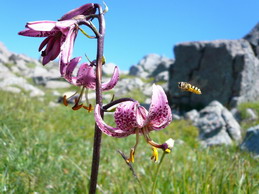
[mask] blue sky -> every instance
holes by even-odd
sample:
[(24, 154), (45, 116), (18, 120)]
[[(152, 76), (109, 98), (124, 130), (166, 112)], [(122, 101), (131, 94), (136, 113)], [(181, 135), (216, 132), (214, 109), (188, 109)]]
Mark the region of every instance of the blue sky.
[[(174, 58), (173, 51), (173, 46), (178, 43), (190, 41), (216, 40), (219, 39), (239, 39), (249, 32), (256, 24), (259, 20), (259, 0), (218, 0), (216, 1), (208, 0), (124, 0), (120, 1), (106, 0), (109, 10), (106, 16), (105, 56), (108, 62), (112, 62), (116, 64), (123, 70), (128, 70), (130, 66), (136, 64), (145, 54), (156, 53), (170, 58)], [(18, 36), (17, 32), (23, 30), (27, 21), (48, 20), (58, 20), (64, 13), (89, 2), (78, 0), (69, 1), (54, 0), (36, 1), (28, 0), (24, 1), (16, 0), (8, 0), (1, 4), (0, 11), (0, 21), (1, 25), (0, 36), (0, 41), (4, 43), (11, 52), (22, 53), (34, 58), (39, 58), (40, 54), (37, 50), (39, 45), (43, 39)], [(95, 41), (91, 40), (79, 35), (75, 45), (73, 56), (84, 56), (86, 53), (92, 60), (95, 56)], [(103, 3), (98, 0), (93, 3)]]

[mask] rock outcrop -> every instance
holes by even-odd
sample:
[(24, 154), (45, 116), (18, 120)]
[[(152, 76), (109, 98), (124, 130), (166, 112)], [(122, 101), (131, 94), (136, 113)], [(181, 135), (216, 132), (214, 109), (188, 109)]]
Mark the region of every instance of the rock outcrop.
[(244, 39), (248, 41), (251, 45), (254, 51), (255, 55), (255, 57), (256, 55), (258, 59), (259, 57), (259, 21), (256, 26), (252, 29), (250, 33), (248, 33), (245, 37), (244, 35)]
[[(170, 67), (169, 74), (169, 92), (171, 104), (184, 109), (200, 108), (204, 107), (214, 100), (217, 100), (226, 106), (230, 106), (234, 107), (241, 102), (252, 101), (259, 99), (259, 60), (255, 55), (250, 43), (247, 40), (241, 39), (239, 40), (222, 40), (198, 42), (187, 42), (176, 45), (174, 49), (175, 55), (175, 63)], [(182, 92), (178, 87), (176, 82), (183, 81), (189, 82), (198, 87), (202, 90), (202, 95), (198, 95), (187, 92)]]
[[(56, 89), (57, 88), (67, 88), (71, 85), (64, 81), (60, 77), (59, 67), (57, 62), (49, 62), (44, 68), (38, 60), (29, 57), (22, 54), (18, 54), (10, 52), (4, 45), (3, 43), (0, 43), (0, 89), (6, 91), (15, 93), (19, 93), (23, 91), (29, 93), (29, 96), (33, 97), (37, 97), (44, 96), (44, 91), (40, 89), (36, 86), (39, 85), (46, 86), (46, 88)], [(33, 84), (28, 80), (31, 80), (35, 83)]]
[(246, 135), (241, 145), (240, 146), (241, 149), (243, 150), (247, 150), (253, 153), (257, 156), (259, 157), (259, 125), (252, 127), (247, 130)]
[(148, 78), (152, 77), (155, 78), (155, 81), (168, 81), (168, 70), (171, 64), (172, 65), (173, 64), (173, 60), (156, 54), (149, 54), (142, 58), (137, 65), (131, 66), (130, 70), (129, 71), (129, 75), (137, 76), (143, 78)]
[(217, 101), (213, 101), (207, 106), (199, 112), (199, 113), (193, 110), (185, 114), (185, 118), (192, 120), (195, 126), (199, 127), (199, 138), (204, 146), (224, 145), (228, 145), (232, 143), (232, 141), (241, 141), (241, 131), (240, 126), (231, 113)]

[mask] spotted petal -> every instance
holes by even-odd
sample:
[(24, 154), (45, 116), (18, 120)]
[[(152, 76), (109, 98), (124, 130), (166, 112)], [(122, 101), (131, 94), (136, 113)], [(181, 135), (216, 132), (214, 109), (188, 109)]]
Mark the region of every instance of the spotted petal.
[(53, 35), (58, 32), (54, 31), (37, 31), (27, 28), (24, 30), (19, 32), (18, 34), (23, 36), (36, 37), (46, 37), (52, 35)]
[(159, 130), (164, 128), (170, 123), (172, 119), (172, 115), (170, 107), (168, 104), (167, 96), (166, 95), (161, 86), (160, 86), (153, 84), (153, 90), (152, 101), (150, 107), (148, 116), (148, 120), (149, 124), (154, 128), (152, 129)]
[(139, 105), (139, 103), (137, 102), (128, 101), (120, 104), (116, 109), (114, 116), (117, 127), (123, 130), (123, 131), (127, 131), (131, 133), (133, 133), (135, 128), (138, 127), (136, 110)]
[(131, 133), (128, 131), (124, 131), (118, 128), (115, 128), (108, 125), (104, 122), (101, 116), (100, 111), (100, 106), (97, 104), (95, 108), (95, 117), (96, 123), (100, 130), (104, 133), (109, 136), (120, 138), (129, 136)]

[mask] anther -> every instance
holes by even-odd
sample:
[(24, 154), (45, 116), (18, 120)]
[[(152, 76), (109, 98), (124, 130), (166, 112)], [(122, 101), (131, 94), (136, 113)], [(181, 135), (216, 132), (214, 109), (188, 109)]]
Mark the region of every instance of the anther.
[(67, 95), (64, 95), (63, 100), (63, 104), (66, 106), (68, 106), (68, 102), (66, 96)]
[(83, 107), (83, 104), (78, 105), (80, 104), (78, 104), (80, 99), (81, 98), (75, 98), (75, 105), (71, 108), (74, 110), (78, 110)]
[(134, 148), (131, 148), (130, 155), (130, 157), (125, 161), (128, 163), (132, 162), (133, 164), (134, 162), (134, 156), (135, 152)]
[(93, 107), (90, 103), (88, 108), (88, 106), (84, 106), (83, 104), (83, 108), (89, 111), (87, 112), (89, 113), (95, 109)]
[(83, 104), (80, 105), (76, 104), (71, 108), (74, 110), (80, 110), (78, 109), (82, 108)]

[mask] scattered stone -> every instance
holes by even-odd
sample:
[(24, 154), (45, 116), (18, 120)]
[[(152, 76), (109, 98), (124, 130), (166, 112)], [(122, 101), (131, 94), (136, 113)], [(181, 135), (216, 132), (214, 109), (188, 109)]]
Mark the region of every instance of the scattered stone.
[(195, 126), (197, 125), (197, 122), (199, 118), (199, 112), (195, 109), (194, 109), (190, 111), (185, 113), (184, 116), (185, 119), (192, 121)]
[[(140, 60), (138, 64), (131, 67), (129, 71), (129, 75), (137, 76), (142, 78), (155, 77), (159, 74), (163, 72), (167, 72), (168, 70), (168, 69), (173, 62), (173, 60), (156, 54), (150, 54), (145, 56)], [(166, 78), (166, 75), (163, 75), (163, 78)], [(159, 75), (162, 76), (162, 75), (163, 74)]]
[(47, 81), (46, 77), (40, 76), (34, 76), (36, 77), (32, 77), (33, 81), (36, 85), (39, 85), (46, 86), (47, 82)]
[(235, 119), (239, 122), (241, 122), (242, 118), (241, 117), (241, 112), (236, 108), (232, 108), (230, 112), (231, 112)]
[(1, 88), (5, 91), (11, 92), (14, 93), (20, 93), (21, 91), (22, 90), (16, 87), (8, 86), (4, 88)]
[(151, 97), (152, 95), (153, 90), (152, 87), (152, 83), (145, 83), (142, 88), (141, 91), (145, 96)]
[(53, 97), (54, 96), (60, 96), (61, 95), (58, 91), (54, 90), (52, 92)]
[(168, 81), (169, 76), (168, 71), (165, 71), (161, 72), (155, 76), (155, 82), (162, 82), (160, 81), (164, 82)]
[(257, 155), (258, 158), (259, 154), (259, 125), (252, 127), (247, 130), (246, 135), (241, 145), (240, 144), (240, 148), (243, 150), (246, 150), (250, 152), (252, 152)]
[(114, 89), (116, 96), (119, 95), (123, 95), (135, 89), (142, 89), (144, 85), (144, 83), (141, 79), (136, 77), (136, 78), (133, 79), (129, 78), (121, 79), (118, 83)]
[(24, 78), (20, 77), (17, 76), (8, 70), (9, 71), (5, 71), (6, 69), (2, 71), (0, 71), (0, 89), (6, 91), (17, 93), (22, 91), (23, 90), (27, 92), (29, 92), (31, 97), (43, 96), (44, 94), (44, 92), (37, 88), (29, 84)]
[(175, 120), (181, 120), (182, 119), (181, 116), (180, 116), (176, 114), (172, 113), (172, 119)]
[(196, 126), (199, 128), (199, 138), (204, 146), (222, 145), (223, 144), (228, 145), (232, 143), (232, 140), (237, 141), (241, 140), (241, 132), (240, 127), (239, 125), (230, 112), (217, 101), (214, 101), (210, 103), (210, 104), (200, 111)]
[(246, 113), (248, 116), (247, 120), (251, 121), (259, 119), (258, 118), (258, 117), (256, 113), (253, 109), (249, 108), (247, 108), (246, 111)]
[(9, 63), (9, 57), (10, 57), (12, 53), (8, 50), (2, 42), (0, 42), (0, 66), (2, 62), (2, 64), (6, 64)]
[(61, 88), (68, 88), (72, 86), (67, 82), (63, 81), (47, 81), (46, 86), (46, 88), (54, 89)]
[(59, 104), (51, 101), (50, 103), (49, 101), (49, 107), (55, 108), (55, 107), (59, 106)]

